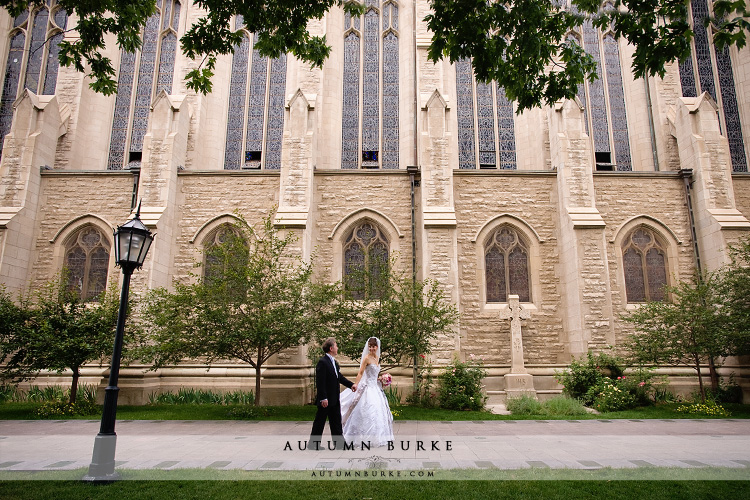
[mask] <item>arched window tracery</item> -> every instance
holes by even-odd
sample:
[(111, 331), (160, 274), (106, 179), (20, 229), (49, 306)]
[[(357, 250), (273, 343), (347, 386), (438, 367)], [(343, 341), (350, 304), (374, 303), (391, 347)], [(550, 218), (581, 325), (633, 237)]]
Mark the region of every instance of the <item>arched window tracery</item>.
[(484, 254), (485, 266), (486, 303), (507, 302), (510, 294), (518, 295), (521, 302), (531, 302), (531, 286), (529, 262), (529, 245), (516, 229), (508, 225), (503, 225), (494, 231), (486, 241)]
[(100, 230), (93, 226), (89, 225), (77, 231), (66, 240), (65, 248), (64, 266), (67, 272), (67, 279), (68, 289), (76, 294), (84, 301), (94, 301), (106, 290), (109, 265), (110, 243)]

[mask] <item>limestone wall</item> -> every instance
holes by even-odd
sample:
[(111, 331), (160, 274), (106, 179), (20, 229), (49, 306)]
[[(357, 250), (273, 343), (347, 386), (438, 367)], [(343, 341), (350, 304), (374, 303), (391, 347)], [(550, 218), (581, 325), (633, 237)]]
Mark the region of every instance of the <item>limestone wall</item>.
[(637, 224), (644, 223), (662, 235), (668, 246), (668, 280), (673, 285), (677, 280), (690, 278), (695, 267), (694, 257), (683, 180), (673, 173), (633, 174), (594, 174), (596, 193), (596, 204), (606, 224), (605, 233), (610, 282), (615, 338), (618, 343), (633, 330), (630, 326), (619, 319), (619, 315), (629, 310), (625, 290), (620, 239)]
[(538, 234), (540, 242), (532, 242), (532, 258), (530, 264), (532, 276), (532, 318), (526, 321), (522, 330), (526, 363), (556, 363), (564, 350), (561, 340), (563, 334), (557, 273), (560, 256), (557, 247), (558, 220), (555, 173), (518, 175), (501, 173), (477, 174), (454, 171), (454, 183), (457, 229), (462, 345), (465, 354), (480, 356), (489, 364), (510, 365), (510, 334), (509, 323), (499, 317), (499, 304), (485, 304), (483, 297), (484, 278), (478, 268), (484, 255), (481, 241), (473, 241), (483, 227), (497, 217), (506, 214), (518, 218), (513, 223), (523, 221)]

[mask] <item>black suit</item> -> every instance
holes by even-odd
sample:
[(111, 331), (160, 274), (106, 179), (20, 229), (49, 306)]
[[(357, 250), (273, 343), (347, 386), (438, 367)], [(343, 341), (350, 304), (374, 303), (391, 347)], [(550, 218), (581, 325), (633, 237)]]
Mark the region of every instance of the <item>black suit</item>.
[[(316, 449), (315, 441), (321, 442), (326, 419), (328, 419), (332, 437), (339, 447), (342, 441), (342, 426), (339, 393), (339, 383), (351, 389), (353, 383), (342, 375), (337, 361), (336, 370), (328, 355), (323, 355), (316, 365), (316, 377), (317, 393), (316, 397), (317, 411), (313, 425), (308, 446)], [(320, 403), (327, 399), (329, 404), (324, 408)], [(323, 449), (327, 446), (321, 444), (319, 449)]]

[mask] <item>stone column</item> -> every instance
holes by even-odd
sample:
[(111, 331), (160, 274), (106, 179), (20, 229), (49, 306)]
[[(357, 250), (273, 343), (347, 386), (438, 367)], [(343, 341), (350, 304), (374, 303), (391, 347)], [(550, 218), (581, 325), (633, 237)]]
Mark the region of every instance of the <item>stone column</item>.
[(157, 234), (144, 266), (148, 271), (147, 278), (134, 274), (133, 279), (148, 279), (147, 287), (151, 288), (160, 286), (169, 287), (172, 282), (172, 270), (176, 223), (178, 216), (175, 209), (177, 194), (177, 171), (184, 167), (187, 149), (187, 139), (190, 125), (191, 113), (185, 95), (169, 95), (163, 90), (154, 101), (148, 129), (143, 142), (143, 152), (138, 195), (142, 202), (140, 217), (144, 224)]
[(750, 222), (736, 207), (731, 175), (732, 169), (728, 140), (721, 134), (717, 112), (718, 107), (708, 93), (704, 93), (697, 98), (683, 97), (677, 101), (670, 118), (673, 128), (673, 134), (677, 140), (681, 169), (692, 169), (693, 175), (692, 187), (694, 216), (699, 249), (703, 270), (715, 270), (728, 261), (726, 247), (750, 229)]
[(563, 302), (563, 320), (569, 354), (576, 358), (586, 353), (590, 347), (613, 344), (615, 340), (612, 321), (612, 310), (609, 286), (609, 273), (606, 256), (605, 223), (596, 207), (593, 179), (593, 155), (590, 138), (583, 129), (583, 109), (579, 101), (575, 99), (561, 102), (549, 110), (551, 162), (557, 172), (557, 180), (560, 226), (560, 284)]
[[(456, 218), (454, 205), (451, 155), (449, 150), (453, 142), (452, 134), (448, 131), (447, 120), (448, 104), (439, 91), (435, 90), (422, 106), (421, 114), (420, 159), (421, 177), (419, 206), (423, 225), (421, 240), (422, 248), (418, 253), (421, 264), (421, 278), (433, 278), (441, 284), (449, 301), (454, 304), (458, 304), (458, 275)], [(460, 352), (460, 337), (457, 330), (453, 338), (442, 338), (433, 352), (438, 363), (450, 362), (453, 352)]]
[(34, 262), (34, 233), (36, 225), (40, 192), (40, 169), (49, 169), (54, 165), (56, 145), (59, 137), (66, 133), (69, 114), (69, 107), (59, 105), (55, 95), (37, 95), (26, 88), (16, 102), (13, 121), (10, 132), (5, 136), (0, 167), (0, 282), (6, 285), (11, 292), (20, 292), (28, 286), (31, 268)]

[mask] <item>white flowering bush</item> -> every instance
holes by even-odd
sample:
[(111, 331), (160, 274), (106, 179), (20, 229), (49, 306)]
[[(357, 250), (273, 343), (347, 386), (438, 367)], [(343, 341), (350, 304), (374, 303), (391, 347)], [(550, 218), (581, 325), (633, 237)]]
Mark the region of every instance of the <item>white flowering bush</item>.
[(621, 378), (614, 381), (608, 378), (604, 378), (598, 385), (593, 388), (593, 407), (600, 412), (608, 412), (625, 410), (636, 406), (636, 397), (623, 386)]

